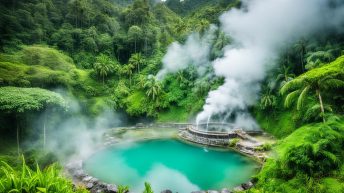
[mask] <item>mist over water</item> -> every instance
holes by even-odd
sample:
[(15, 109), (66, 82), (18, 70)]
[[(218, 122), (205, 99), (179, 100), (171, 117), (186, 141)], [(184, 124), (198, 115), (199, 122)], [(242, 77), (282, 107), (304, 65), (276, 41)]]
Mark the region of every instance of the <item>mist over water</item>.
[[(196, 122), (206, 122), (214, 116), (229, 117), (234, 117), (233, 121), (236, 127), (242, 127), (246, 129), (254, 129), (258, 127), (255, 121), (248, 112), (248, 108), (256, 103), (260, 89), (260, 84), (264, 79), (268, 70), (274, 68), (280, 51), (288, 43), (295, 42), (301, 38), (306, 37), (320, 33), (326, 33), (334, 31), (339, 32), (344, 32), (344, 2), (339, 0), (328, 1), (324, 0), (244, 0), (241, 9), (232, 9), (220, 16), (220, 28), (225, 34), (233, 39), (233, 43), (223, 48), (224, 56), (216, 59), (210, 62), (201, 62), (212, 65), (216, 76), (224, 77), (225, 81), (218, 89), (209, 92), (203, 110), (197, 115)], [(183, 45), (176, 43), (172, 44), (164, 58), (163, 63), (163, 68), (158, 74), (158, 78), (163, 79), (162, 74), (171, 73), (184, 69), (191, 63), (201, 69), (205, 67), (199, 64), (198, 60), (187, 53), (198, 52), (199, 61), (209, 60), (209, 48), (211, 48), (211, 42), (200, 44), (201, 40), (195, 43), (188, 41)], [(175, 65), (172, 58), (184, 58), (183, 61), (190, 61), (187, 63), (179, 62)], [(204, 35), (204, 39), (208, 39), (208, 35)], [(195, 35), (193, 33), (188, 39)]]
[[(78, 100), (72, 96), (61, 90), (57, 90), (56, 92), (60, 93), (66, 101), (68, 105), (67, 112), (51, 112), (47, 111), (42, 114), (33, 127), (40, 129), (36, 132), (41, 134), (42, 122), (45, 116), (48, 124), (46, 126), (47, 133), (45, 150), (52, 153), (57, 156), (60, 161), (67, 161), (73, 159), (83, 159), (89, 156), (102, 146), (104, 141), (103, 138), (104, 133), (107, 129), (119, 126), (125, 122), (126, 118), (123, 114), (116, 113), (111, 109), (104, 109), (98, 116), (92, 116), (84, 112), (84, 110)], [(40, 148), (42, 147), (42, 140), (38, 141), (30, 142), (33, 146)]]

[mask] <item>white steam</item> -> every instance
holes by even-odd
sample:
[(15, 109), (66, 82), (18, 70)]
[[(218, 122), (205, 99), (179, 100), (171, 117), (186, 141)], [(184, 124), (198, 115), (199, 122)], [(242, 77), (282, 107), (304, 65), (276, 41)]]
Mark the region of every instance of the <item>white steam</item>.
[(177, 42), (175, 42), (170, 45), (166, 54), (162, 60), (163, 64), (163, 69), (158, 72), (157, 77), (160, 81), (164, 78), (167, 73), (174, 73), (180, 70), (186, 69), (190, 65), (194, 65), (198, 67), (198, 73), (202, 75), (205, 73), (207, 65), (209, 67), (209, 56), (211, 47), (211, 43), (215, 37), (214, 34), (217, 28), (213, 25), (211, 25), (209, 30), (202, 36), (198, 33), (194, 33), (189, 36), (186, 41), (184, 45)]
[[(68, 112), (57, 113), (59, 112), (45, 112), (35, 125), (38, 129), (42, 123), (43, 117), (47, 117), (47, 133), (45, 150), (54, 154), (62, 161), (66, 161), (76, 159), (83, 159), (89, 156), (98, 149), (103, 146), (103, 135), (106, 129), (112, 128), (121, 125), (124, 117), (119, 114), (117, 114), (110, 109), (103, 109), (102, 113), (95, 117), (86, 116), (79, 102), (72, 96), (67, 95), (63, 90), (57, 90), (57, 92), (61, 93), (69, 105)], [(36, 141), (36, 145), (40, 145), (40, 141)]]
[[(202, 112), (197, 115), (196, 122), (202, 122), (207, 121), (211, 117), (215, 115), (232, 114), (236, 117), (235, 124), (249, 129), (257, 127), (253, 119), (248, 117), (247, 108), (255, 103), (257, 99), (261, 81), (265, 78), (267, 70), (272, 68), (278, 55), (278, 51), (288, 42), (293, 41), (318, 33), (326, 32), (329, 30), (338, 30), (343, 32), (344, 16), (344, 5), (343, 1), (335, 0), (330, 1), (326, 0), (244, 0), (243, 5), (241, 9), (233, 9), (225, 13), (220, 17), (221, 29), (229, 36), (233, 38), (234, 44), (224, 48), (224, 56), (213, 61), (213, 66), (216, 75), (225, 78), (225, 83), (216, 90), (210, 92), (207, 99)], [(170, 48), (164, 59), (164, 68), (161, 72), (165, 71), (170, 72), (175, 72), (181, 69), (185, 68), (185, 63), (178, 61), (178, 58), (189, 58), (192, 52), (202, 53), (199, 60), (193, 57), (187, 62), (198, 61), (203, 61), (207, 54), (202, 52), (209, 51), (209, 47), (207, 44), (204, 49), (200, 47), (200, 41), (196, 43), (190, 41), (183, 45), (179, 45), (179, 47)], [(203, 67), (195, 62), (194, 65)], [(244, 113), (246, 118), (241, 115)], [(246, 120), (247, 124), (243, 124)]]

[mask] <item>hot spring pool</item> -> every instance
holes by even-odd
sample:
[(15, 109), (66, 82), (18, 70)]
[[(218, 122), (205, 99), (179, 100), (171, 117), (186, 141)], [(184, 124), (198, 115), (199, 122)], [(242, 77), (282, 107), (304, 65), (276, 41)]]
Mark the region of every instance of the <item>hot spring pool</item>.
[(131, 191), (135, 193), (142, 192), (144, 188), (144, 182), (149, 182), (156, 193), (166, 189), (181, 193), (189, 193), (196, 190), (203, 190), (227, 188), (231, 188), (249, 180), (254, 173), (257, 166), (255, 162), (235, 152), (231, 151), (206, 150), (200, 147), (194, 146), (180, 142), (176, 140), (168, 139), (170, 140), (152, 140), (129, 144), (119, 144), (113, 147), (98, 152), (84, 162), (84, 169), (91, 175), (105, 182), (129, 186)]

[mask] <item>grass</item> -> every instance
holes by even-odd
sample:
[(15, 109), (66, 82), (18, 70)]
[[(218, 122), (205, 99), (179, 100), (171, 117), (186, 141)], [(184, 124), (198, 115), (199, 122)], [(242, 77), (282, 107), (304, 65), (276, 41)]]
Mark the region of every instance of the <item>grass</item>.
[(271, 113), (265, 113), (261, 111), (255, 112), (255, 117), (257, 121), (263, 130), (271, 134), (280, 139), (281, 138), (285, 137), (292, 133), (296, 128), (295, 118), (298, 114), (299, 113), (295, 110), (289, 111), (284, 110), (282, 111), (278, 111)]
[(184, 122), (188, 121), (189, 115), (189, 114), (185, 109), (185, 108), (173, 106), (171, 106), (171, 108), (169, 110), (159, 113), (157, 120), (157, 122)]

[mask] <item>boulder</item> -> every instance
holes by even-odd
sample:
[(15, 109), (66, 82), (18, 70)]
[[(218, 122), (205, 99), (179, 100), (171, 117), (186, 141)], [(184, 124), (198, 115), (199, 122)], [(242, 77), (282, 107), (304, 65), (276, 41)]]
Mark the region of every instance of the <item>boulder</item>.
[(87, 176), (83, 178), (82, 181), (85, 182), (89, 182), (92, 178), (92, 176)]
[(86, 186), (87, 189), (92, 189), (94, 186), (94, 184), (92, 183), (87, 183)]
[(236, 186), (238, 187), (234, 187), (233, 190), (233, 191), (237, 192), (240, 191), (244, 191), (244, 188), (241, 186)]
[(108, 184), (106, 188), (106, 192), (109, 193), (117, 193), (118, 190), (116, 185), (110, 184)]
[(251, 186), (252, 188), (254, 184), (250, 181), (249, 182), (241, 184), (242, 188), (245, 190), (247, 190), (251, 188)]
[(164, 190), (160, 192), (162, 193), (172, 193), (172, 191), (167, 189), (168, 190)]
[(219, 192), (222, 193), (231, 193), (231, 191), (227, 190), (229, 189), (224, 188)]
[(214, 190), (208, 190), (207, 193), (220, 193), (218, 191)]

